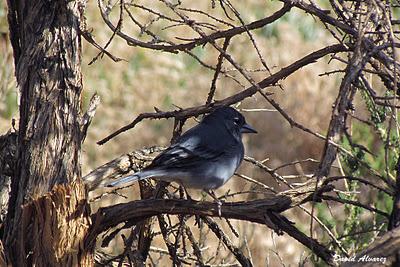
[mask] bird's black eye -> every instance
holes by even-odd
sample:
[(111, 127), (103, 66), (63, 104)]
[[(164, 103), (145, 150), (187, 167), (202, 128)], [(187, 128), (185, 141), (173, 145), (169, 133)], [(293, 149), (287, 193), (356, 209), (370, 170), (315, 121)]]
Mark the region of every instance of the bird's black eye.
[(235, 117), (233, 120), (235, 124), (235, 125), (239, 125), (240, 122), (240, 118), (239, 117)]

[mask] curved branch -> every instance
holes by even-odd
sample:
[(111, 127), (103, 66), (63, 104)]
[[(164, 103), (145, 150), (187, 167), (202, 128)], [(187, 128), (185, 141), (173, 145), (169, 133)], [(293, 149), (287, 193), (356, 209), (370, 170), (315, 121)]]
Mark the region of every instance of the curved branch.
[(384, 192), (390, 196), (394, 196), (395, 193), (390, 189), (387, 189), (378, 185), (375, 184), (363, 178), (352, 176), (332, 176), (326, 179), (326, 183), (329, 183), (337, 180), (346, 179), (352, 181), (357, 181), (364, 184), (372, 187), (380, 191)]
[(266, 225), (275, 231), (279, 234), (286, 233), (307, 247), (329, 264), (332, 264), (332, 252), (315, 240), (309, 237), (296, 228), (288, 219), (279, 213), (301, 204), (305, 202), (310, 201), (314, 198), (314, 188), (318, 188), (316, 194), (318, 195), (333, 189), (333, 185), (323, 185), (323, 178), (319, 183), (318, 187), (315, 186), (316, 180), (312, 179), (301, 186), (278, 194), (265, 199), (249, 201), (231, 202), (223, 203), (221, 207), (216, 203), (211, 202), (177, 199), (154, 199), (138, 200), (101, 208), (92, 216), (92, 220), (93, 224), (87, 239), (89, 243), (95, 242), (96, 237), (102, 232), (119, 224), (128, 221), (132, 225), (140, 222), (147, 218), (163, 214), (179, 215), (193, 215), (215, 217), (222, 217), (228, 219), (237, 219)]
[[(120, 223), (128, 220), (132, 223), (137, 223), (147, 218), (162, 214), (173, 214), (194, 215), (215, 217), (219, 217), (219, 208), (217, 203), (205, 202), (200, 202), (191, 200), (175, 199), (148, 199), (129, 202), (99, 209), (92, 217), (93, 225), (87, 242), (94, 242), (95, 237), (100, 233)], [(333, 252), (329, 250), (324, 246), (314, 239), (310, 238), (299, 230), (285, 217), (279, 213), (291, 207), (293, 204), (291, 197), (280, 195), (270, 199), (241, 202), (225, 203), (221, 206), (221, 216), (225, 218), (243, 220), (266, 225), (279, 233), (285, 232), (313, 251), (326, 262), (331, 263)]]
[(325, 195), (320, 197), (325, 200), (327, 200), (334, 201), (340, 203), (351, 205), (355, 206), (360, 207), (371, 212), (373, 212), (381, 215), (387, 218), (391, 217), (390, 216), (389, 214), (385, 212), (370, 206), (360, 203), (360, 202), (342, 198)]
[[(319, 8), (313, 4), (308, 4), (303, 1), (283, 0), (279, 0), (286, 4), (290, 4), (310, 14), (319, 18), (323, 22), (333, 26), (338, 29), (342, 30), (345, 33), (353, 36), (357, 38), (358, 34), (357, 30), (350, 26), (328, 15), (331, 12), (328, 10), (324, 10)], [(399, 63), (394, 60), (384, 53), (378, 45), (376, 45), (374, 41), (369, 38), (364, 38), (360, 38), (362, 43), (369, 51), (374, 51), (372, 57), (376, 58), (379, 62), (389, 69), (392, 68), (391, 64), (395, 64), (399, 67)], [(380, 75), (381, 78), (385, 76)]]
[(190, 42), (182, 44), (175, 44), (171, 42), (166, 41), (168, 45), (155, 44), (151, 42), (144, 42), (134, 38), (122, 32), (118, 27), (113, 25), (109, 18), (109, 13), (103, 5), (102, 1), (98, 0), (98, 5), (103, 19), (109, 28), (119, 36), (128, 42), (129, 45), (133, 46), (137, 46), (154, 50), (159, 50), (167, 52), (176, 53), (180, 51), (186, 51), (205, 44), (212, 40), (215, 40), (223, 38), (228, 38), (232, 37), (236, 35), (240, 35), (248, 30), (252, 30), (256, 29), (261, 28), (277, 20), (287, 13), (291, 8), (293, 4), (285, 3), (283, 7), (270, 16), (253, 22), (249, 24), (236, 27), (227, 30), (215, 32), (205, 37), (197, 38)]
[(210, 112), (220, 106), (227, 106), (242, 101), (242, 100), (255, 94), (258, 90), (258, 87), (262, 89), (275, 84), (279, 81), (287, 77), (301, 68), (307, 65), (315, 62), (319, 59), (329, 54), (347, 51), (346, 47), (340, 44), (337, 44), (328, 46), (313, 52), (286, 67), (283, 68), (275, 74), (271, 75), (258, 83), (257, 86), (251, 86), (244, 90), (238, 93), (219, 101), (215, 101), (209, 105), (205, 105), (178, 110), (165, 112), (159, 111), (156, 112), (142, 113), (138, 116), (129, 124), (122, 127), (103, 139), (97, 142), (97, 144), (102, 145), (118, 135), (132, 128), (144, 119), (153, 119), (172, 118), (183, 119)]

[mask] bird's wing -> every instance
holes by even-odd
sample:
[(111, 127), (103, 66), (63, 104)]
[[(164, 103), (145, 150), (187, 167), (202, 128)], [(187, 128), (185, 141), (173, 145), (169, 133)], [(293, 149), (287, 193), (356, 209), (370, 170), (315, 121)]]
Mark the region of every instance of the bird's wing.
[(195, 166), (206, 161), (212, 161), (217, 159), (224, 154), (231, 150), (236, 145), (235, 140), (229, 136), (226, 138), (222, 137), (223, 132), (216, 131), (214, 125), (212, 128), (208, 125), (201, 123), (185, 132), (175, 143), (156, 157), (153, 161), (147, 168), (182, 168)]
[(181, 144), (177, 144), (170, 147), (157, 156), (153, 161), (148, 167), (149, 168), (159, 167), (168, 168), (183, 168), (192, 166), (197, 165), (201, 162), (206, 161), (211, 161), (221, 156), (226, 151), (217, 151), (201, 143), (194, 146), (186, 146)]

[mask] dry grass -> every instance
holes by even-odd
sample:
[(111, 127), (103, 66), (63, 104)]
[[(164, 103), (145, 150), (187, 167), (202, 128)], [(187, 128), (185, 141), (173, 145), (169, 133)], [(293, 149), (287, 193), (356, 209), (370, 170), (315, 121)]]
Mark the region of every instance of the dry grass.
[[(144, 121), (132, 130), (119, 136), (103, 146), (97, 146), (96, 142), (114, 130), (128, 123), (139, 113), (152, 110), (154, 106), (164, 110), (173, 110), (175, 105), (185, 107), (204, 103), (211, 83), (213, 73), (200, 67), (192, 58), (181, 54), (175, 55), (130, 47), (123, 41), (117, 38), (111, 44), (109, 51), (113, 54), (126, 60), (116, 64), (106, 57), (89, 66), (88, 64), (98, 51), (84, 41), (82, 67), (84, 82), (83, 106), (85, 106), (93, 93), (97, 92), (101, 97), (102, 102), (90, 128), (83, 150), (83, 174), (87, 173), (94, 168), (124, 153), (149, 145), (168, 145), (172, 131), (172, 121)], [(319, 77), (317, 75), (338, 67), (336, 63), (329, 64), (327, 59), (300, 70), (281, 83), (284, 89), (272, 88), (268, 91), (275, 93), (274, 97), (291, 116), (308, 127), (323, 134), (326, 129), (333, 99), (340, 79), (337, 75)], [(309, 158), (318, 158), (322, 148), (322, 143), (298, 130), (291, 128), (278, 112), (249, 112), (245, 114), (249, 123), (255, 127), (260, 134), (245, 137), (246, 153), (258, 159), (269, 158), (268, 165), (272, 167), (295, 160)], [(333, 42), (322, 26), (300, 12), (293, 11), (288, 17), (265, 29), (256, 31), (256, 40), (265, 59), (273, 72), (314, 50)], [(277, 237), (263, 226), (235, 221), (233, 223), (241, 238), (236, 238), (230, 231), (226, 231), (234, 243), (245, 250), (245, 235), (255, 266), (264, 266), (268, 261), (271, 267), (280, 261), (274, 252), (279, 252), (285, 264), (297, 264), (303, 256), (304, 247), (287, 236)], [(10, 128), (10, 118), (18, 116), (15, 109), (16, 103), (6, 99), (8, 94), (16, 94), (15, 82), (10, 79), (13, 65), (10, 48), (3, 37), (0, 41), (1, 85), (6, 84), (0, 91), (0, 133)], [(236, 60), (247, 67), (256, 69), (262, 67), (251, 45), (241, 36), (234, 39), (229, 50)], [(279, 6), (275, 3), (260, 1), (247, 1), (238, 4), (237, 8), (241, 10), (246, 22), (263, 15), (264, 11), (271, 13)], [(88, 25), (93, 28), (96, 40), (101, 44), (105, 44), (111, 35), (110, 31), (106, 30), (94, 2), (90, 1), (87, 12)], [(225, 78), (218, 79), (216, 99), (220, 99), (240, 90), (240, 86)], [(267, 184), (277, 185), (270, 177), (245, 162), (239, 171)], [(250, 188), (249, 184), (236, 177), (217, 192), (221, 194), (230, 189), (234, 191)], [(215, 65), (218, 54), (207, 46), (203, 49), (197, 49), (196, 53), (207, 63)], [(241, 108), (272, 108), (259, 96), (245, 100)], [(289, 216), (299, 225), (308, 221), (294, 213)], [(215, 239), (211, 238), (209, 252), (211, 256), (219, 243)], [(307, 173), (309, 166), (297, 167), (289, 172)], [(221, 252), (219, 259), (226, 258), (226, 262), (234, 261), (226, 252)], [(252, 74), (256, 80), (267, 76), (266, 72)], [(116, 203), (122, 199), (113, 197), (104, 203)], [(186, 126), (195, 124), (193, 119)], [(12, 115), (6, 112), (13, 110)]]

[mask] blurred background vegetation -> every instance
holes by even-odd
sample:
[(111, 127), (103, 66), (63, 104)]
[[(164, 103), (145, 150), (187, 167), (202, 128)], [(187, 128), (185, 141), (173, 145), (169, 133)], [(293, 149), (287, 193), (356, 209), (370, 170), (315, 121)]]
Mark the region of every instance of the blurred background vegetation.
[[(107, 50), (124, 60), (117, 63), (104, 57), (89, 65), (99, 51), (83, 40), (83, 66), (84, 88), (82, 102), (83, 110), (87, 105), (90, 98), (94, 93), (100, 94), (101, 100), (83, 148), (83, 175), (96, 167), (133, 150), (152, 145), (168, 145), (171, 138), (173, 121), (163, 120), (144, 121), (131, 130), (121, 135), (102, 146), (97, 146), (96, 142), (110, 133), (133, 120), (139, 113), (151, 111), (156, 107), (162, 110), (172, 110), (177, 107), (189, 107), (205, 103), (214, 73), (202, 67), (193, 58), (181, 53), (177, 55), (127, 46), (125, 41), (115, 38)], [(332, 70), (343, 68), (340, 62), (325, 58), (296, 72), (281, 83), (283, 90), (278, 87), (267, 90), (274, 93), (274, 97), (284, 110), (300, 123), (325, 135), (342, 74), (320, 75)], [(276, 167), (288, 162), (310, 158), (319, 160), (324, 145), (322, 141), (295, 128), (291, 128), (278, 112), (244, 112), (248, 122), (258, 130), (259, 134), (245, 137), (246, 154), (260, 160), (268, 158), (267, 166)], [(269, 67), (274, 72), (313, 51), (335, 42), (324, 26), (316, 22), (312, 17), (294, 9), (276, 22), (254, 32), (254, 36)], [(277, 236), (264, 226), (235, 221), (234, 225), (241, 238), (230, 235), (235, 244), (244, 250), (247, 245), (256, 266), (263, 266), (268, 263), (272, 266), (283, 258), (285, 264), (297, 264), (309, 254), (304, 247), (287, 236)], [(354, 237), (344, 235), (378, 227), (385, 228), (382, 216), (366, 213), (363, 209), (335, 204), (328, 206), (324, 203), (316, 205), (317, 216), (336, 234), (341, 233), (344, 247), (350, 252), (356, 252), (376, 236), (377, 231)], [(8, 37), (7, 14), (5, 3), (0, 1), (0, 134), (10, 130), (12, 118), (18, 120), (17, 88), (14, 73), (12, 50)], [(363, 151), (354, 151), (347, 140), (343, 140), (343, 145), (367, 161), (377, 170), (384, 172), (385, 165), (381, 116), (385, 116), (385, 110), (376, 110), (365, 97), (357, 96), (355, 103), (359, 106), (355, 115), (366, 118), (370, 117), (374, 125), (373, 129), (355, 121), (352, 129), (353, 141), (366, 147), (377, 156), (366, 155)], [(280, 8), (281, 4), (277, 2), (251, 0), (235, 3), (246, 23), (264, 17)], [(250, 43), (242, 34), (229, 48), (229, 52), (235, 56), (235, 60), (250, 69), (263, 69), (259, 60)], [(95, 1), (89, 1), (86, 13), (88, 27), (99, 44), (106, 44), (112, 33), (103, 23)], [(375, 200), (379, 209), (390, 213), (392, 199), (385, 194), (369, 191), (361, 197), (367, 204)], [(248, 163), (244, 163), (239, 171), (280, 190), (280, 186), (267, 175)], [(238, 84), (222, 76), (217, 83), (216, 99), (221, 99), (242, 89)], [(195, 48), (194, 53), (207, 64), (215, 65), (218, 55), (210, 46)], [(222, 194), (228, 190), (236, 191), (249, 189), (252, 185), (235, 176), (217, 193)], [(288, 215), (300, 229), (307, 231), (310, 219), (299, 209), (292, 209)], [(307, 174), (315, 169), (315, 164), (309, 163), (281, 169), (281, 174)], [(253, 108), (272, 108), (259, 96), (255, 96), (239, 104), (238, 109)], [(365, 171), (349, 158), (340, 157), (345, 173), (362, 175)], [(316, 226), (314, 237), (330, 242), (325, 232)], [(196, 5), (209, 12), (216, 12), (211, 6), (210, 1), (204, 1)], [(254, 79), (259, 80), (269, 75), (265, 70), (251, 73)], [(353, 182), (348, 188), (355, 191), (363, 191), (363, 187)], [(379, 92), (385, 90), (379, 81), (371, 81)], [(233, 259), (226, 252), (218, 256), (228, 262)], [(128, 201), (120, 198), (108, 198), (109, 202)], [(390, 155), (391, 166), (396, 162), (397, 155)], [(196, 122), (192, 119), (186, 123), (185, 130)], [(319, 5), (327, 6), (327, 1), (320, 0)], [(218, 246), (215, 239), (211, 245)], [(134, 190), (132, 198), (138, 196)], [(136, 30), (123, 28), (128, 32)], [(176, 27), (175, 32), (183, 33)], [(247, 83), (237, 75), (241, 82)], [(251, 194), (249, 198), (257, 197)], [(393, 176), (393, 167), (390, 171)]]

